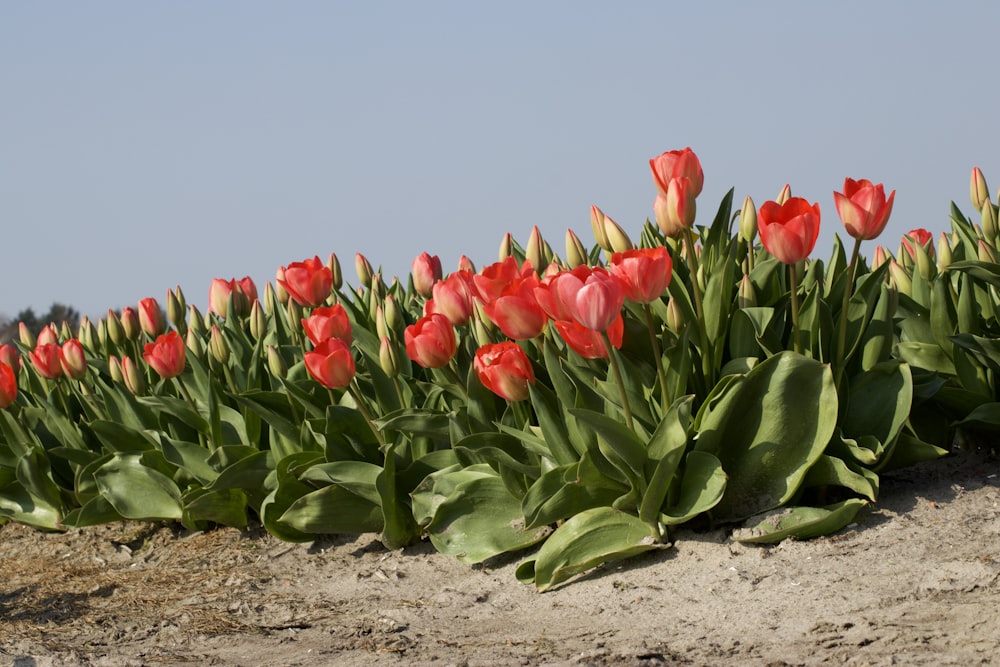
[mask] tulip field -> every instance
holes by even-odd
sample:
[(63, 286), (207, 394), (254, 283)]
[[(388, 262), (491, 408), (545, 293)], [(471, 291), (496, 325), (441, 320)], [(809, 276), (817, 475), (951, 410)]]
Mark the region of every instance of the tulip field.
[[(734, 540), (765, 543), (827, 535), (852, 524), (861, 509), (878, 501), (880, 472), (946, 455), (954, 443), (992, 435), (1000, 428), (998, 209), (978, 168), (971, 176), (972, 218), (953, 205), (950, 228), (883, 238), (896, 193), (868, 180), (847, 179), (833, 195), (834, 214), (786, 189), (758, 208), (748, 196), (737, 207), (731, 190), (709, 217), (695, 214), (704, 174), (696, 153), (686, 148), (651, 158), (653, 220), (630, 232), (592, 206), (593, 247), (568, 230), (561, 257), (535, 228), (523, 244), (507, 234), (496, 263), (477, 269), (466, 257), (446, 275), (438, 258), (426, 252), (415, 259), (407, 280), (387, 279), (362, 255), (355, 256), (356, 282), (345, 277), (336, 254), (282, 265), (261, 293), (250, 278), (213, 280), (204, 312), (178, 289), (168, 290), (164, 304), (151, 297), (74, 331), (59, 322), (0, 347), (0, 519), (53, 531), (126, 520), (178, 522), (189, 529), (260, 524), (278, 539), (302, 543), (327, 534), (374, 533), (391, 550), (426, 538), (441, 552), (473, 564), (507, 553), (521, 554), (517, 577), (543, 591), (601, 564), (671, 545), (679, 525), (732, 526)], [(851, 244), (816, 251), (821, 223), (839, 225)]]

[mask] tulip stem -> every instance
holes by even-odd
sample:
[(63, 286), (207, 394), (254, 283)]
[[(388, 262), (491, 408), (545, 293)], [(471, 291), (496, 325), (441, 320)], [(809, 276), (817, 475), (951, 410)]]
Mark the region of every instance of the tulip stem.
[[(356, 390), (354, 386), (353, 380), (347, 385), (347, 389), (351, 396), (357, 408), (364, 418), (380, 447), (384, 446), (385, 442), (380, 431), (376, 427), (369, 412), (366, 407), (362, 398)], [(337, 403), (332, 389), (328, 389), (331, 399), (332, 404), (336, 405)]]
[(626, 425), (630, 430), (634, 430), (632, 415), (631, 410), (623, 380), (618, 363), (616, 353), (611, 343), (606, 330), (602, 335), (607, 352), (611, 369), (619, 389)]
[(647, 327), (650, 337), (653, 353), (656, 359), (656, 368), (661, 391), (661, 405), (664, 415), (669, 407), (670, 401), (667, 388), (665, 370), (663, 364), (662, 353), (662, 349), (659, 338), (655, 331), (654, 322), (649, 304), (644, 304), (644, 309)]
[(848, 313), (849, 306), (854, 284), (857, 276), (857, 267), (862, 239), (856, 238), (849, 267), (849, 276), (847, 284), (845, 285), (839, 324), (836, 357), (835, 386), (839, 387), (842, 379), (846, 364), (845, 354)]
[(698, 267), (694, 244), (694, 237), (691, 228), (684, 228), (684, 238), (690, 274), (690, 278), (694, 299), (701, 345), (702, 366), (706, 381), (709, 386), (713, 383), (711, 378), (712, 370), (714, 365), (713, 361), (714, 355), (709, 343), (703, 307), (701, 290), (698, 281)]
[(802, 346), (800, 338), (799, 317), (798, 288), (796, 270), (796, 263), (788, 264), (791, 288), (790, 292), (793, 332), (793, 348), (796, 353), (802, 354)]

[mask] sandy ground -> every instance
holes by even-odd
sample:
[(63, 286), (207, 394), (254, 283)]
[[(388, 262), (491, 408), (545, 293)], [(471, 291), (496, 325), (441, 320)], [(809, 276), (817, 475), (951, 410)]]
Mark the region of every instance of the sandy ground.
[(680, 532), (675, 547), (599, 569), (543, 595), (515, 581), (516, 558), (504, 558), (473, 569), (422, 544), (389, 552), (370, 536), (325, 539), (309, 545), (284, 544), (260, 532), (227, 529), (191, 534), (169, 526), (121, 524), (49, 535), (8, 523), (0, 532), (0, 664), (13, 665), (447, 665), (976, 665), (1000, 662), (1000, 463), (983, 452), (961, 454), (883, 477), (881, 501), (839, 535), (760, 548), (731, 542), (726, 531)]

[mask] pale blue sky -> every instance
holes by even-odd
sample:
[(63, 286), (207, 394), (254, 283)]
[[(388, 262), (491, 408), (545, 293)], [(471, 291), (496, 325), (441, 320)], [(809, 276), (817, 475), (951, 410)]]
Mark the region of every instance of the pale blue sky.
[(692, 146), (706, 171), (698, 221), (707, 224), (728, 188), (763, 203), (790, 181), (794, 194), (819, 202), (824, 217), (816, 255), (826, 258), (839, 223), (831, 196), (846, 176), (870, 179), (897, 190), (895, 210), (883, 240), (894, 250), (902, 233), (915, 227), (946, 230), (950, 199), (969, 213), (968, 178), (973, 165), (984, 169), (994, 195), (1000, 185), (996, 27), (1000, 24), (1000, 4), (988, 2), (495, 2), (0, 2), (0, 220), (4, 231), (0, 312), (11, 316), (28, 305), (43, 313), (56, 300), (95, 316), (181, 284), (189, 300), (204, 310), (211, 278), (251, 275), (262, 289), (279, 265), (336, 251), (352, 283), (354, 252), (361, 252), (390, 275), (407, 273), (411, 259), (423, 249), (440, 256), (449, 270), (463, 252), (481, 266), (494, 260), (504, 231), (524, 241), (535, 224), (561, 255), (567, 226), (590, 244), (589, 206), (596, 203), (636, 238), (655, 196), (646, 161), (664, 150)]

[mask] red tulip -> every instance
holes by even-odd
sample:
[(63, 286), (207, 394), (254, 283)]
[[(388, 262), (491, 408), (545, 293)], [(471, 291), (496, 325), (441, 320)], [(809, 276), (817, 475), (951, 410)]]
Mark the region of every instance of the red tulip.
[(508, 337), (518, 341), (536, 337), (541, 333), (548, 319), (535, 297), (535, 290), (539, 283), (538, 279), (533, 275), (527, 278), (517, 278), (508, 283), (495, 299), (483, 305), (483, 309), (488, 318)]
[(0, 344), (0, 363), (5, 363), (14, 369), (20, 368), (20, 355), (16, 347), (11, 344)]
[(883, 184), (873, 185), (870, 181), (862, 179), (858, 181), (849, 178), (845, 179), (843, 193), (834, 192), (835, 207), (846, 228), (849, 235), (858, 240), (870, 240), (879, 236), (885, 227), (892, 209), (895, 190), (886, 199)]
[[(571, 349), (582, 357), (590, 359), (601, 359), (608, 358), (608, 351), (601, 333), (583, 326), (576, 322), (570, 321), (555, 321), (554, 325), (560, 335)], [(622, 316), (619, 314), (606, 330), (607, 335), (613, 347), (620, 349), (623, 338), (624, 325)]]
[(335, 338), (342, 340), (349, 346), (352, 341), (352, 327), (346, 311), (340, 303), (327, 307), (319, 307), (314, 309), (308, 318), (301, 319), (301, 323), (307, 336), (314, 345), (319, 345), (328, 339)]
[(433, 313), (422, 318), (413, 325), (407, 327), (404, 332), (404, 339), (406, 351), (409, 358), (421, 366), (428, 368), (439, 368), (447, 365), (455, 354), (457, 346), (454, 330), (449, 320), (441, 314)]
[(17, 394), (17, 377), (15, 372), (11, 366), (4, 362), (0, 361), (0, 409), (4, 409), (10, 406), (16, 400)]
[(689, 178), (679, 177), (670, 180), (665, 193), (659, 192), (654, 203), (654, 216), (658, 226), (665, 235), (675, 238), (694, 225), (696, 214), (695, 188)]
[(814, 247), (818, 236), (820, 223), (820, 211), (818, 203), (811, 205), (803, 198), (791, 197), (782, 206), (773, 201), (766, 202), (760, 209), (758, 216), (758, 227), (762, 243), (769, 253), (785, 264), (794, 264), (808, 257)]
[(912, 260), (914, 257), (914, 247), (911, 245), (913, 240), (927, 250), (928, 255), (933, 255), (933, 238), (931, 234), (927, 229), (919, 228), (907, 232), (902, 239), (902, 244)]
[(472, 284), (475, 294), (484, 304), (495, 300), (510, 282), (518, 278), (524, 278), (534, 274), (534, 268), (527, 262), (519, 268), (513, 256), (507, 256), (503, 261), (497, 262), (485, 268), (478, 274), (473, 275)]
[[(253, 302), (257, 301), (258, 297), (257, 289), (254, 282), (248, 275), (239, 280), (233, 279), (227, 280), (215, 278), (210, 286), (209, 297), (209, 311), (220, 317), (227, 317), (228, 303), (230, 296), (232, 296), (235, 311), (234, 315), (238, 317), (249, 314)], [(283, 273), (279, 272), (283, 278)]]
[(186, 350), (184, 341), (176, 331), (172, 330), (161, 335), (153, 342), (145, 344), (144, 348), (143, 357), (147, 364), (163, 378), (167, 379), (181, 375), (184, 370), (186, 361)]
[(471, 281), (471, 274), (463, 271), (451, 273), (446, 279), (436, 282), (432, 288), (433, 304), (428, 312), (436, 312), (446, 316), (453, 325), (460, 326), (466, 324), (471, 317), (474, 309)]
[(618, 278), (625, 290), (625, 298), (636, 303), (648, 304), (660, 298), (670, 282), (672, 271), (672, 262), (668, 249), (663, 246), (651, 247), (612, 254), (610, 269), (611, 274)]
[(689, 147), (682, 150), (669, 151), (649, 160), (654, 182), (659, 190), (665, 197), (668, 193), (669, 184), (672, 179), (681, 177), (689, 179), (691, 183), (692, 196), (696, 196), (701, 193), (703, 185), (703, 171), (699, 160), (694, 152)]
[(82, 345), (78, 339), (69, 339), (62, 346), (59, 353), (60, 357), (60, 365), (64, 374), (74, 379), (82, 379), (86, 374), (87, 365)]
[(503, 342), (483, 346), (477, 350), (474, 360), (474, 368), (481, 383), (492, 392), (509, 401), (522, 401), (529, 396), (528, 385), (535, 382), (534, 372), (530, 362), (521, 348), (514, 342)]
[(330, 338), (318, 344), (313, 350), (305, 353), (304, 360), (307, 369), (311, 376), (323, 386), (333, 389), (345, 387), (349, 385), (356, 372), (355, 363), (348, 344), (338, 338)]
[(604, 331), (619, 316), (624, 300), (624, 289), (620, 281), (601, 267), (591, 269), (583, 265), (571, 271), (565, 271), (553, 277), (547, 287), (548, 294), (537, 297), (553, 319), (562, 320), (571, 320), (596, 331)]
[(32, 364), (41, 376), (50, 379), (56, 379), (62, 376), (63, 372), (60, 360), (60, 346), (54, 343), (42, 343), (37, 345), (29, 355)]
[(292, 263), (282, 269), (283, 277), (277, 281), (295, 302), (305, 307), (319, 306), (331, 295), (333, 279), (332, 272), (316, 255), (314, 258)]
[(441, 262), (438, 256), (432, 256), (424, 252), (414, 259), (411, 267), (414, 286), (416, 292), (422, 296), (426, 297), (430, 296), (433, 285), (442, 278), (442, 267)]
[(144, 333), (152, 339), (164, 332), (165, 326), (164, 316), (159, 304), (155, 298), (148, 297), (138, 301), (138, 314), (140, 327)]

